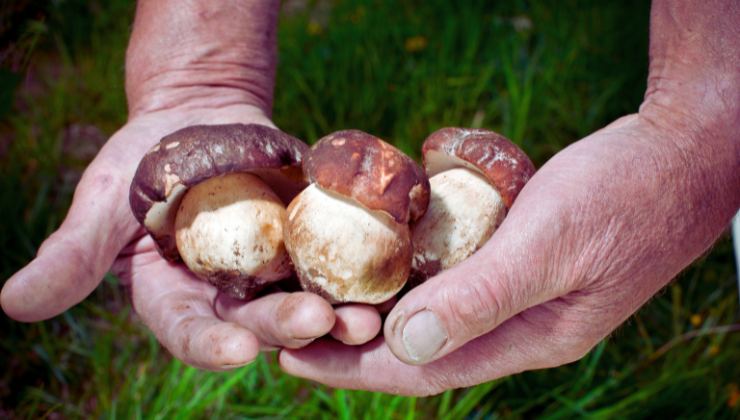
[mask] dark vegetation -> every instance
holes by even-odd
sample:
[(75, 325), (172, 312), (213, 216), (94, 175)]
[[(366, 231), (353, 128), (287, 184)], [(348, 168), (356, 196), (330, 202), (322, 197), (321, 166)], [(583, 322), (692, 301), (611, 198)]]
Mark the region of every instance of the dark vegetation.
[[(196, 417), (461, 418), (500, 417), (737, 418), (740, 414), (740, 341), (737, 298), (730, 240), (726, 236), (620, 329), (579, 362), (556, 369), (528, 373), (424, 399), (330, 389), (282, 374), (269, 354), (243, 369), (224, 374), (201, 372), (172, 359), (136, 319), (117, 280), (110, 275), (84, 303), (50, 321), (27, 326), (0, 315), (0, 418), (11, 417)], [(415, 157), (426, 134), (444, 125), (479, 126), (500, 131), (519, 143), (539, 165), (563, 147), (624, 114), (637, 111), (645, 87), (649, 3), (642, 1), (610, 2), (587, 1), (533, 2), (344, 0), (346, 1), (285, 1), (280, 28), (280, 63), (275, 102), (275, 122), (286, 131), (311, 142), (335, 129), (358, 128), (385, 137)], [(126, 120), (122, 61), (135, 5), (125, 0), (60, 0), (43, 3), (26, 0), (0, 4), (0, 279), (5, 279), (31, 259), (40, 243), (62, 221), (78, 176), (101, 143)]]

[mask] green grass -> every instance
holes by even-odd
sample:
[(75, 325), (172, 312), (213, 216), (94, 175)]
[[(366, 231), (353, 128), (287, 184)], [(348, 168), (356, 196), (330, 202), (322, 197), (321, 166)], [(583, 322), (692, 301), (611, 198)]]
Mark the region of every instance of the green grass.
[[(725, 326), (739, 323), (730, 241), (725, 238), (621, 328), (579, 362), (553, 370), (530, 372), (431, 398), (408, 398), (365, 392), (334, 390), (282, 374), (269, 354), (250, 366), (225, 374), (201, 372), (172, 359), (131, 313), (125, 292), (111, 276), (82, 304), (51, 321), (26, 326), (0, 315), (0, 417), (54, 417), (164, 418), (215, 417), (396, 418), (607, 418), (738, 418), (740, 406), (728, 404), (740, 380), (740, 335)], [(311, 142), (335, 129), (359, 128), (384, 137), (415, 157), (422, 139), (433, 130), (446, 125), (481, 126), (500, 131), (517, 141), (540, 165), (561, 148), (623, 114), (636, 111), (642, 97), (646, 77), (648, 4), (642, 1), (604, 3), (595, 1), (529, 2), (348, 0), (310, 3), (281, 17), (280, 62), (275, 102), (275, 122), (286, 131)], [(15, 98), (0, 107), (0, 278), (6, 278), (30, 259), (41, 241), (59, 224), (67, 208), (76, 176), (90, 157), (68, 147), (70, 127), (92, 125), (109, 135), (126, 119), (123, 89), (123, 56), (133, 10), (132, 2), (68, 0), (39, 5), (31, 2), (0, 38), (13, 42), (15, 60), (0, 71), (1, 98)]]

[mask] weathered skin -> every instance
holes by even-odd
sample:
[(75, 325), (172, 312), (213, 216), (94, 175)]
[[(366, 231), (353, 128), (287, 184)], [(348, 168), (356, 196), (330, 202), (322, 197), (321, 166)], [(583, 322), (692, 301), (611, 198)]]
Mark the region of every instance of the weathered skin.
[(288, 372), (333, 386), (416, 395), (427, 395), (488, 381), (519, 372), (556, 366), (578, 360), (712, 245), (740, 207), (740, 145), (737, 128), (740, 124), (740, 4), (735, 0), (680, 1), (654, 0), (651, 7), (650, 64), (646, 95), (638, 113), (621, 118), (559, 152), (539, 169), (514, 202), (501, 226), (483, 248), (462, 263), (408, 292), (395, 306), (384, 322), (384, 338), (357, 349), (324, 340), (299, 351), (281, 351), (280, 364)]
[(375, 304), (388, 300), (402, 288), (409, 274), (412, 247), (408, 225), (399, 223), (383, 212), (369, 210), (353, 200), (323, 190), (313, 183), (297, 197), (288, 208), (288, 224), (286, 232), (285, 243), (303, 287), (324, 297), (334, 303), (345, 302), (355, 302)]
[[(131, 182), (140, 159), (164, 136), (184, 127), (200, 124), (257, 124), (276, 128), (270, 119), (276, 52), (276, 25), (279, 3), (273, 0), (222, 0), (216, 8), (210, 0), (139, 0), (125, 64), (128, 120), (107, 142), (83, 175), (64, 223), (43, 243), (34, 261), (5, 282), (0, 299), (4, 311), (15, 319), (31, 322), (52, 317), (83, 300), (100, 282), (106, 272), (113, 271), (130, 290), (132, 306), (138, 316), (173, 356), (188, 364), (211, 370), (232, 369), (253, 361), (261, 349), (301, 347), (331, 331), (335, 321), (334, 311), (326, 301), (310, 293), (275, 293), (246, 302), (241, 301), (224, 304), (224, 295), (209, 283), (200, 280), (179, 264), (172, 264), (161, 256), (127, 204)], [(369, 324), (377, 326), (363, 340), (368, 341), (377, 333), (378, 317)], [(356, 328), (354, 337), (362, 336), (363, 328)], [(347, 310), (335, 318), (350, 316)], [(358, 324), (356, 318), (346, 323)]]
[(283, 243), (283, 231), (286, 219), (285, 207), (272, 190), (256, 176), (245, 173), (236, 173), (210, 179), (189, 189), (180, 204), (175, 222), (176, 241), (180, 256), (189, 269), (199, 277), (210, 282), (232, 297), (243, 299), (248, 297), (268, 283), (288, 277), (291, 272), (291, 265)]
[[(682, 2), (656, 0), (652, 2), (649, 88), (638, 114), (623, 118), (562, 152), (533, 179), (492, 240), (473, 258), (405, 295), (388, 317), (386, 337), (358, 349), (325, 339), (302, 351), (281, 350), (280, 363), (287, 372), (339, 387), (422, 395), (483, 382), (521, 371), (555, 366), (578, 359), (688, 264), (707, 250), (740, 206), (737, 129), (740, 119), (740, 53), (740, 6), (733, 0)], [(229, 369), (253, 361), (261, 345), (302, 346), (329, 331), (334, 321), (332, 310), (313, 294), (276, 294), (225, 310), (219, 306), (215, 288), (161, 258), (125, 204), (135, 167), (154, 139), (190, 124), (249, 122), (270, 125), (278, 2), (224, 0), (220, 9), (203, 0), (140, 0), (125, 67), (129, 120), (107, 143), (78, 184), (70, 211), (61, 227), (45, 241), (34, 261), (5, 282), (0, 299), (4, 311), (16, 320), (35, 321), (55, 316), (88, 296), (111, 267), (131, 289), (134, 309), (163, 345), (184, 362), (208, 369)], [(422, 310), (436, 314), (448, 335), (444, 348), (423, 360), (438, 359), (421, 367), (404, 364), (402, 333), (410, 316)]]

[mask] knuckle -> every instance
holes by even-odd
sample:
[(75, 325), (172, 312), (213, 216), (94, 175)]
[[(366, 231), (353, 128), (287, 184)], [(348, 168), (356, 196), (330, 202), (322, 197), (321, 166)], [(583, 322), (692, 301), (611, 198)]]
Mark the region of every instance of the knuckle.
[(163, 332), (153, 331), (161, 345), (175, 358), (189, 365), (194, 365), (194, 360), (192, 359), (193, 343), (193, 334), (190, 332), (184, 332), (177, 334), (170, 332)]
[(563, 339), (557, 347), (557, 351), (555, 351), (554, 360), (558, 360), (558, 365), (562, 365), (571, 363), (580, 360), (592, 350), (596, 343), (592, 343), (592, 341), (587, 339), (570, 337), (572, 338)]
[(84, 198), (94, 199), (100, 194), (105, 194), (114, 191), (125, 189), (127, 182), (116, 173), (98, 167), (98, 165), (92, 164), (84, 173), (75, 191), (76, 199), (81, 195), (88, 195)]
[(184, 361), (188, 360), (191, 354), (193, 342), (193, 332), (191, 326), (193, 323), (197, 322), (197, 317), (193, 316), (185, 316), (178, 321), (170, 330), (165, 340), (168, 348), (177, 358)]
[(295, 319), (296, 315), (300, 313), (300, 309), (307, 304), (309, 299), (311, 299), (312, 295), (305, 295), (301, 293), (296, 293), (286, 296), (276, 309), (275, 318), (280, 331), (288, 330), (292, 323)]
[(426, 397), (437, 395), (448, 390), (453, 389), (477, 385), (483, 381), (479, 376), (481, 369), (485, 369), (485, 367), (477, 364), (473, 367), (467, 368), (462, 368), (459, 366), (453, 366), (448, 363), (434, 363), (423, 367), (422, 376), (422, 381), (423, 385), (415, 390), (414, 395)]
[(558, 366), (571, 363), (580, 360), (590, 352), (598, 343), (599, 339), (585, 326), (580, 323), (566, 326), (558, 330), (556, 334), (552, 339), (553, 343), (550, 353), (550, 359), (557, 363), (553, 366)]
[(445, 391), (447, 389), (436, 384), (430, 384), (426, 384), (422, 386), (419, 390), (415, 390), (411, 395), (418, 397), (430, 397), (435, 396)]
[(449, 375), (444, 375), (432, 370), (424, 371), (424, 378), (419, 385), (410, 390), (408, 395), (418, 397), (430, 397), (441, 393), (450, 388), (449, 381)]
[(551, 368), (571, 363), (581, 359), (598, 343), (600, 337), (589, 324), (579, 317), (574, 318), (570, 315), (561, 312), (553, 301), (549, 306), (542, 306), (533, 308), (520, 314), (519, 318), (528, 324), (527, 329), (539, 343), (540, 350), (533, 353), (532, 365), (538, 368)]
[(497, 284), (485, 277), (481, 277), (464, 281), (461, 281), (443, 295), (444, 304), (457, 328), (461, 328), (477, 336), (489, 331), (501, 322), (508, 312), (509, 294), (501, 284)]

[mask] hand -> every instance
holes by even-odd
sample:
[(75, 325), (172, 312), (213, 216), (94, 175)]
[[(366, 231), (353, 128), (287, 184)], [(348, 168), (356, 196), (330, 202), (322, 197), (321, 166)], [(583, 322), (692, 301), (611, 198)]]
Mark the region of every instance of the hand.
[(161, 258), (130, 212), (128, 201), (129, 184), (140, 159), (163, 136), (191, 124), (254, 123), (273, 126), (268, 116), (271, 109), (275, 61), (275, 29), (279, 2), (272, 0), (227, 0), (217, 9), (208, 1), (142, 0), (137, 3), (137, 12), (126, 60), (126, 87), (130, 121), (113, 136), (86, 170), (76, 190), (72, 205), (62, 226), (43, 243), (35, 260), (7, 281), (0, 296), (0, 303), (8, 315), (21, 321), (36, 321), (52, 317), (84, 299), (97, 285), (110, 267), (131, 289), (134, 309), (173, 355), (189, 364), (210, 369), (225, 369), (251, 362), (261, 348), (300, 347), (329, 332), (343, 343), (363, 343), (378, 334), (381, 319), (374, 308), (350, 305), (334, 309), (323, 299), (308, 293), (275, 293), (245, 304), (219, 296), (214, 287), (193, 277), (183, 266), (170, 264)]
[[(144, 233), (128, 208), (128, 191), (133, 174), (140, 159), (162, 136), (185, 126), (202, 123), (252, 122), (272, 126), (270, 120), (257, 108), (247, 105), (235, 105), (227, 107), (161, 111), (135, 117), (112, 137), (87, 169), (77, 188), (69, 214), (60, 228), (43, 243), (35, 260), (8, 281), (2, 291), (2, 305), (8, 316), (25, 321), (35, 321), (51, 317), (84, 299), (96, 286), (110, 267), (131, 289), (134, 308), (159, 339), (175, 356), (192, 365), (210, 369), (223, 369), (242, 365), (254, 359), (260, 348), (299, 347), (331, 331), (335, 325), (335, 312), (327, 302), (315, 295), (307, 293), (274, 293), (245, 304), (219, 295), (213, 286), (196, 278), (181, 265), (170, 264), (159, 256), (150, 237)], [(375, 335), (380, 327), (380, 320), (374, 311), (349, 310), (345, 308), (338, 311), (340, 324), (359, 323), (360, 327), (348, 331), (337, 328), (336, 335), (347, 342), (366, 341), (371, 337), (358, 336), (355, 330)]]
[(632, 114), (562, 151), (541, 168), (524, 188), (501, 227), (481, 250), (457, 267), (444, 272), (409, 292), (394, 308), (385, 322), (385, 341), (381, 338), (361, 347), (352, 349), (330, 341), (317, 342), (302, 350), (281, 352), (280, 361), (286, 371), (334, 386), (419, 395), (434, 394), (450, 388), (468, 386), (526, 370), (558, 366), (579, 359), (620, 324), (689, 263), (707, 249), (728, 222), (740, 202), (740, 176), (719, 170), (716, 178), (687, 179), (687, 164), (708, 173), (714, 168), (730, 168), (737, 164), (738, 148), (727, 140), (723, 159), (706, 160), (699, 154), (688, 155), (692, 148), (678, 132), (665, 130), (646, 118)]
[(317, 342), (299, 351), (283, 350), (279, 361), (287, 371), (335, 386), (420, 395), (437, 393), (449, 388), (468, 386), (526, 370), (556, 366), (577, 360), (711, 245), (740, 206), (740, 144), (737, 140), (740, 111), (738, 60), (740, 7), (728, 0), (686, 3), (655, 0), (652, 4), (648, 89), (638, 115), (625, 117), (560, 152), (544, 165), (523, 189), (500, 228), (483, 248), (463, 263), (431, 279), (403, 297), (385, 321), (384, 337), (354, 349), (329, 341)]

